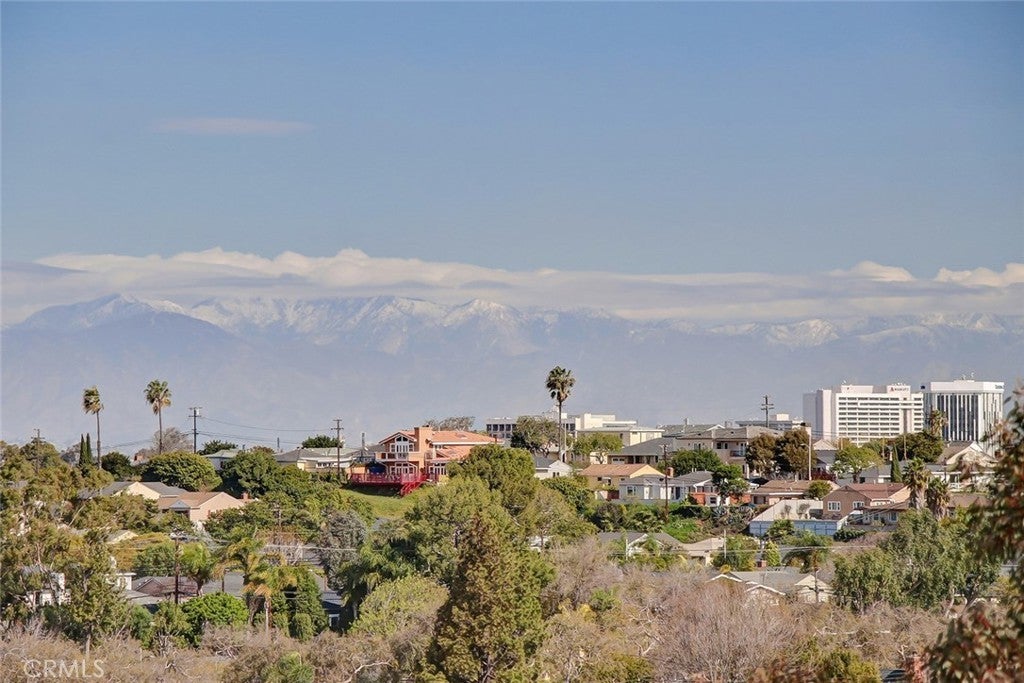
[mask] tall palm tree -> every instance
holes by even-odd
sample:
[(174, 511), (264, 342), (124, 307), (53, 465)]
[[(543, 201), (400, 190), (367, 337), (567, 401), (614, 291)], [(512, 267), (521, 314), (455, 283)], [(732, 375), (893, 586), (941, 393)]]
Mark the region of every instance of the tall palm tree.
[(550, 393), (550, 397), (558, 403), (558, 417), (560, 442), (559, 451), (560, 460), (565, 461), (565, 426), (562, 419), (562, 410), (564, 403), (570, 396), (571, 390), (575, 383), (575, 379), (570, 370), (557, 366), (549, 372), (546, 383), (546, 387)]
[(95, 415), (97, 424), (96, 457), (96, 465), (100, 466), (101, 456), (100, 425), (99, 413), (104, 407), (100, 399), (98, 388), (95, 385), (84, 390), (82, 406), (85, 413)]
[(924, 497), (923, 495), (931, 475), (920, 458), (914, 458), (904, 467), (903, 474), (903, 480), (910, 489), (910, 498), (911, 506), (915, 509), (921, 509)]
[(153, 379), (147, 386), (144, 392), (145, 398), (147, 402), (158, 417), (158, 453), (162, 453), (162, 439), (163, 435), (162, 422), (162, 409), (171, 405), (171, 393), (166, 381)]
[(928, 483), (925, 493), (928, 508), (937, 517), (944, 517), (949, 506), (950, 502), (950, 491), (947, 483), (937, 478), (933, 478)]

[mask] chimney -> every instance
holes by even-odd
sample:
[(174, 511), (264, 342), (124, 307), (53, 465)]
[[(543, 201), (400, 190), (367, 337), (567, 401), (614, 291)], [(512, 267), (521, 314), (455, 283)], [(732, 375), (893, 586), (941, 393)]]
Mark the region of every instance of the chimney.
[(673, 477), (674, 475), (674, 470), (672, 467), (668, 467), (666, 471), (666, 475), (669, 479)]
[(433, 433), (433, 429), (429, 426), (425, 425), (420, 427), (416, 427), (414, 431), (415, 451), (421, 453), (426, 453), (429, 449), (429, 442), (432, 441)]

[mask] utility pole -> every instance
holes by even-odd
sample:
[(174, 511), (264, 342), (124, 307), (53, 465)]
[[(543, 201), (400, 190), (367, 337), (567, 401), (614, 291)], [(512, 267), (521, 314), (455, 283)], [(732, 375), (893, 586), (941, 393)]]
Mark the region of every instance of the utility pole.
[(772, 403), (769, 402), (769, 395), (764, 395), (764, 401), (761, 407), (765, 414), (765, 427), (768, 428), (769, 426), (769, 411), (775, 407)]
[(179, 551), (179, 544), (181, 539), (181, 535), (178, 531), (171, 535), (175, 545), (174, 556), (175, 560), (174, 567), (174, 601), (175, 605), (178, 605), (180, 600), (180, 574)]
[(669, 480), (672, 474), (667, 461), (667, 454), (668, 448), (667, 444), (662, 444), (662, 459), (665, 478), (664, 497), (664, 517), (666, 524), (668, 521), (669, 510), (668, 512), (670, 493), (671, 490)]
[(335, 418), (336, 446), (337, 476), (339, 484), (341, 483), (341, 437), (342, 427), (340, 418)]
[(198, 434), (197, 425), (198, 411), (202, 407), (191, 407), (192, 414), (191, 415), (193, 423), (193, 453), (197, 453), (197, 438)]

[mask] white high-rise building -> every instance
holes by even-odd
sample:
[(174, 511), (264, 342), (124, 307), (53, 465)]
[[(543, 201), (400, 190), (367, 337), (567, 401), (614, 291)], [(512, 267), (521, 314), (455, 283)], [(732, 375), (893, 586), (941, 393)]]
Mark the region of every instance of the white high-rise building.
[(981, 442), (1003, 416), (1004, 382), (978, 381), (971, 379), (961, 379), (949, 381), (931, 381), (924, 392), (926, 416), (933, 411), (940, 411), (947, 417), (942, 432), (942, 439), (947, 442)]
[(889, 384), (884, 386), (844, 384), (804, 395), (804, 419), (811, 425), (812, 441), (821, 439), (835, 443), (843, 438), (859, 445), (871, 440), (895, 437), (901, 434), (922, 431), (924, 424), (923, 393), (912, 392), (910, 386), (905, 384)]

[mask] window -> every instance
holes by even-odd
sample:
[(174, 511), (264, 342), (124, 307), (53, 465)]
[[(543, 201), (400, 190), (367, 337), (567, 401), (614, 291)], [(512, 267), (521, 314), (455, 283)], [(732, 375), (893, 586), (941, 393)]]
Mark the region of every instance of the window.
[(833, 512), (837, 512), (841, 511), (841, 501), (828, 501), (827, 505), (828, 507), (828, 511)]
[(864, 505), (863, 501), (854, 501), (853, 504), (853, 508), (856, 510), (863, 509)]

